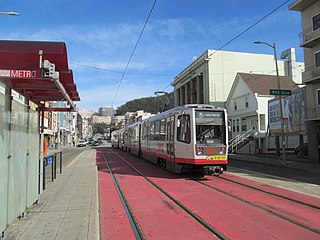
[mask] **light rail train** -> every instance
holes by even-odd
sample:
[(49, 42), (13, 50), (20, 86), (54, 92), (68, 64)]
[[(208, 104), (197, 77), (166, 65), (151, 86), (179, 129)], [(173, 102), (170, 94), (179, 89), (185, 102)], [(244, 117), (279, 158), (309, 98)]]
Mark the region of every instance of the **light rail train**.
[(228, 123), (226, 109), (209, 105), (195, 105), (194, 104), (176, 107), (161, 113), (140, 121), (111, 133), (111, 143), (113, 147), (121, 149), (155, 163), (175, 173), (196, 172), (207, 175), (218, 175), (227, 169), (228, 159)]

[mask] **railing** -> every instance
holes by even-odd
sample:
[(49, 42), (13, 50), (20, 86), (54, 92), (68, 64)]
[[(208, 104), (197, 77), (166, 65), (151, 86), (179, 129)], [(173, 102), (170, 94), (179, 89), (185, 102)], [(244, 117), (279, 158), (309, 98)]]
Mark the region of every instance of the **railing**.
[(319, 78), (320, 78), (320, 67), (313, 66), (308, 68), (303, 72), (302, 71), (302, 76), (304, 80), (302, 81), (306, 82), (310, 82), (315, 80)]
[(255, 132), (253, 128), (251, 128), (251, 129), (244, 133), (242, 133), (236, 136), (229, 141), (229, 153), (233, 153), (237, 151), (240, 147), (246, 144), (250, 139), (254, 138)]
[[(51, 166), (51, 181), (53, 182), (55, 178), (56, 180), (57, 164), (58, 160), (57, 160), (59, 157), (59, 165), (60, 175), (62, 172), (62, 152), (58, 152), (54, 154), (47, 156), (43, 158), (43, 190), (45, 190), (46, 180), (46, 175), (49, 173), (50, 169), (46, 168), (50, 166)], [(45, 172), (47, 171), (47, 173)]]
[(317, 41), (315, 40), (320, 39), (320, 31), (319, 29), (313, 30), (313, 27), (310, 27), (299, 34), (299, 36), (301, 40), (300, 42), (300, 46), (305, 47), (313, 47), (316, 43)]

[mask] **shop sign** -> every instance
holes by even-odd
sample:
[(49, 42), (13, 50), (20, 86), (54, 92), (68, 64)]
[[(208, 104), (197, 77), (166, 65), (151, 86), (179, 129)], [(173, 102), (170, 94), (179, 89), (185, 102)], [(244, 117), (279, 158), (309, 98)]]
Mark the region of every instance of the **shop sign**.
[(15, 78), (36, 78), (37, 76), (37, 71), (35, 70), (6, 70), (0, 69), (0, 77)]

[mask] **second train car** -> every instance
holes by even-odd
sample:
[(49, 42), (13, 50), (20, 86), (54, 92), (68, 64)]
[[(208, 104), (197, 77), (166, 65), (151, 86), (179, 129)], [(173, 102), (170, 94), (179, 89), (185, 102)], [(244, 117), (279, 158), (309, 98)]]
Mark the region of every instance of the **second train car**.
[(207, 175), (218, 175), (227, 169), (228, 159), (228, 123), (226, 109), (209, 105), (193, 105), (195, 104), (176, 107), (141, 121), (137, 122), (122, 129), (112, 132), (111, 137), (112, 146), (126, 151), (153, 162), (175, 173), (198, 172)]

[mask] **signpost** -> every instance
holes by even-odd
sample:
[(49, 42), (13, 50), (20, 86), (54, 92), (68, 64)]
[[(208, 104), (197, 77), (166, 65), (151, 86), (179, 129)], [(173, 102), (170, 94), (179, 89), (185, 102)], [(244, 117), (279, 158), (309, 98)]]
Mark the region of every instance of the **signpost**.
[(283, 96), (287, 96), (292, 95), (292, 94), (291, 90), (279, 89), (269, 89), (269, 91), (270, 95)]

